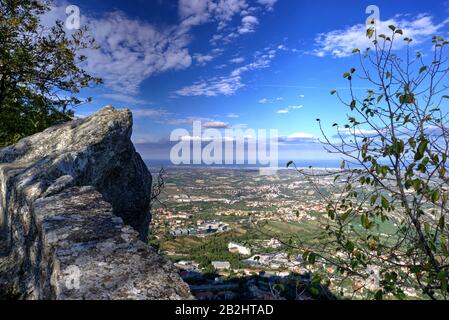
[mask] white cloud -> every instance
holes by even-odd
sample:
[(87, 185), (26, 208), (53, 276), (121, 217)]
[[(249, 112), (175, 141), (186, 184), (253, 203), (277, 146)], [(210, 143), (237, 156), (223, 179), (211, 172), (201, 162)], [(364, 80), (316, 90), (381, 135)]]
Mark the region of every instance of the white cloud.
[(245, 58), (241, 57), (236, 57), (238, 58), (234, 58), (229, 61), (229, 62), (237, 64), (239, 64), (245, 61)]
[(179, 15), (183, 20), (182, 24), (186, 27), (190, 28), (192, 26), (197, 25), (208, 22), (210, 19), (209, 7), (210, 1), (196, 0), (180, 0), (178, 3), (178, 11)]
[(290, 112), (290, 110), (295, 110), (304, 108), (303, 107), (303, 105), (291, 105), (293, 106), (289, 106), (285, 108), (281, 109), (276, 112), (279, 114), (286, 114)]
[(311, 143), (318, 143), (319, 141), (313, 134), (309, 133), (302, 132), (299, 132), (288, 135), (280, 136), (276, 137), (278, 138), (279, 145), (294, 145), (306, 143), (308, 144)]
[(247, 136), (242, 137), (228, 136), (217, 137), (205, 136), (183, 136), (179, 139), (182, 141), (194, 141), (209, 142), (216, 141), (214, 142), (235, 141), (240, 141), (255, 138), (249, 135)]
[[(358, 24), (344, 29), (331, 31), (331, 32), (319, 34), (315, 39), (316, 49), (311, 53), (319, 57), (330, 55), (338, 58), (350, 56), (354, 48), (364, 49), (372, 46), (372, 39), (368, 39), (366, 35), (366, 28), (365, 24)], [(415, 45), (421, 43), (439, 32), (445, 25), (449, 23), (449, 18), (439, 24), (434, 24), (432, 16), (426, 15), (419, 15), (413, 18), (409, 19), (405, 16), (398, 15), (393, 18), (385, 21), (378, 22), (377, 27), (377, 33), (382, 34), (391, 35), (392, 31), (387, 27), (393, 25), (403, 30), (403, 36), (396, 35), (400, 38), (408, 37), (415, 40), (410, 44)], [(395, 43), (394, 49), (400, 49), (407, 44), (399, 38)]]
[(299, 97), (300, 98), (305, 98), (305, 95), (304, 94), (300, 94)]
[(203, 127), (206, 128), (221, 129), (225, 129), (229, 127), (229, 124), (221, 121), (210, 121), (212, 122), (207, 122), (203, 124)]
[(280, 50), (288, 51), (289, 50), (286, 46), (281, 44), (281, 46), (280, 44), (277, 48)]
[(200, 81), (189, 86), (179, 89), (174, 93), (180, 96), (206, 96), (231, 95), (245, 86), (243, 82), (243, 75), (248, 72), (267, 68), (270, 66), (271, 62), (276, 56), (276, 50), (268, 48), (261, 52), (256, 52), (255, 57), (253, 62), (235, 69), (227, 76), (213, 77), (207, 80)]
[(248, 128), (248, 124), (240, 123), (238, 124), (236, 124), (232, 125), (232, 128), (235, 129), (244, 129)]
[(177, 95), (184, 96), (208, 96), (227, 95), (231, 95), (244, 86), (241, 82), (240, 76), (234, 76), (232, 77), (215, 77), (210, 79), (206, 81), (202, 81), (189, 86), (183, 88), (175, 92)]
[(188, 28), (209, 22), (217, 22), (219, 30), (227, 26), (232, 19), (232, 17), (248, 7), (246, 0), (179, 0), (178, 5), (178, 11), (179, 15), (183, 21), (181, 23), (183, 27)]
[(100, 19), (89, 19), (88, 25), (100, 48), (99, 50), (91, 50), (87, 52), (87, 70), (92, 73), (101, 77), (105, 80), (105, 85), (118, 92), (126, 92), (130, 94), (136, 94), (141, 83), (150, 76), (170, 70), (184, 69), (191, 65), (192, 59), (186, 47), (189, 41), (187, 35), (177, 33), (175, 28), (170, 28), (163, 30), (158, 29), (146, 22), (130, 19), (124, 13), (113, 12)]
[(191, 126), (195, 121), (206, 122), (210, 122), (215, 121), (215, 120), (208, 118), (203, 117), (189, 116), (190, 117), (180, 118), (176, 118), (166, 119), (166, 121), (164, 121), (164, 123), (172, 125), (180, 126), (181, 125), (187, 125)]
[(159, 118), (168, 114), (166, 111), (158, 109), (131, 109), (132, 113), (135, 118), (151, 118), (156, 119), (154, 118)]
[(160, 143), (161, 141), (161, 139), (157, 138), (153, 135), (145, 134), (134, 134), (133, 132), (132, 139), (133, 143), (136, 144), (151, 144)]
[(114, 93), (106, 93), (108, 94), (103, 94), (100, 96), (107, 99), (111, 99), (115, 101), (122, 102), (129, 104), (146, 104), (146, 101), (144, 100), (138, 99), (124, 94)]
[(296, 139), (314, 139), (314, 137), (313, 135), (309, 133), (304, 133), (300, 132), (298, 133), (294, 133), (288, 136), (287, 135), (287, 139), (293, 140)]
[[(191, 125), (195, 122), (201, 122), (203, 128), (225, 129), (230, 127), (229, 123), (209, 118), (203, 117), (190, 116), (188, 117), (182, 118), (178, 118), (164, 119), (164, 123), (167, 123), (171, 125), (186, 125), (190, 126)], [(228, 117), (231, 118), (237, 118), (238, 116), (233, 114), (229, 114)]]
[(266, 6), (267, 10), (271, 11), (272, 9), (273, 11), (274, 6), (277, 1), (278, 0), (257, 0), (258, 3), (262, 5)]
[[(187, 47), (190, 40), (188, 30), (175, 25), (158, 28), (147, 22), (129, 18), (124, 12), (115, 11), (98, 16), (94, 16), (85, 11), (81, 16), (81, 25), (89, 27), (89, 33), (94, 37), (99, 48), (98, 50), (87, 50), (83, 52), (87, 57), (84, 67), (89, 73), (102, 78), (106, 86), (117, 93), (125, 92), (129, 95), (136, 95), (142, 82), (153, 75), (171, 70), (177, 70), (190, 67), (192, 60)], [(51, 11), (44, 15), (42, 19), (42, 24), (48, 27), (54, 25), (57, 19), (62, 21), (66, 20), (65, 8), (68, 4), (63, 1), (56, 1)]]
[(238, 115), (234, 113), (230, 113), (226, 116), (229, 118), (239, 118), (239, 115)]
[[(338, 132), (342, 137), (357, 136), (374, 136), (379, 134), (379, 132), (373, 129), (353, 128), (340, 128), (339, 127)], [(334, 137), (339, 137), (339, 135), (335, 135)]]
[(285, 99), (282, 97), (277, 97), (272, 99), (264, 98), (259, 100), (259, 103), (262, 104), (269, 104), (273, 103), (277, 101), (282, 101)]
[(313, 144), (319, 143), (319, 141), (313, 134), (305, 132), (296, 132), (289, 135), (280, 136), (276, 137), (278, 138), (279, 145), (282, 146), (304, 144), (304, 143), (308, 144), (312, 143)]
[(259, 23), (258, 19), (254, 16), (246, 16), (242, 18), (242, 23), (238, 30), (238, 33), (242, 34), (251, 33), (255, 32), (255, 29), (256, 27)]
[(193, 57), (196, 62), (200, 65), (204, 65), (208, 62), (212, 61), (215, 57), (212, 55), (205, 54), (207, 55), (199, 54), (194, 54)]
[(203, 140), (203, 137), (197, 136), (183, 136), (179, 139), (182, 141), (210, 141), (210, 138), (206, 138), (206, 136)]
[[(237, 0), (180, 0), (180, 16), (184, 19), (183, 23), (187, 25), (195, 25), (207, 22), (218, 22), (217, 32), (210, 41), (213, 46), (231, 42), (235, 39), (242, 35), (254, 32), (256, 27), (259, 23), (256, 14), (265, 11), (272, 11), (277, 0), (263, 0), (259, 1)], [(240, 25), (236, 27), (231, 25), (233, 21), (234, 17), (239, 15), (243, 17)]]
[(193, 58), (197, 63), (198, 64), (202, 66), (206, 65), (209, 62), (213, 60), (219, 56), (223, 53), (224, 49), (220, 48), (216, 48), (212, 50), (211, 51), (211, 52), (207, 54), (203, 54), (197, 53), (193, 55)]

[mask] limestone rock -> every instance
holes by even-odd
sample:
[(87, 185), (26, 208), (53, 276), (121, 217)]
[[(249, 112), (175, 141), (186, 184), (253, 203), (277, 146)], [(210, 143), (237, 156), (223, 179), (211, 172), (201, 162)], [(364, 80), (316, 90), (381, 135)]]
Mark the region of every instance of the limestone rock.
[(149, 202), (151, 191), (151, 175), (131, 142), (132, 116), (128, 110), (117, 110), (107, 107), (92, 116), (50, 128), (43, 132), (24, 139), (15, 145), (0, 150), (0, 297), (27, 299), (170, 299), (191, 298), (189, 288), (180, 278), (171, 264), (162, 258), (141, 240), (146, 238), (150, 221)]

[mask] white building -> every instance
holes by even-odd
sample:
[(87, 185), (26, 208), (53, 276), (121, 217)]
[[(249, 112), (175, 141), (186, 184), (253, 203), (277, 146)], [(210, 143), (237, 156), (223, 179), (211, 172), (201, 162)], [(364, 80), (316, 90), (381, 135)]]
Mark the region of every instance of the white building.
[(278, 240), (273, 238), (268, 241), (267, 246), (270, 248), (278, 248), (282, 246), (281, 242)]
[(269, 254), (264, 254), (256, 255), (247, 259), (241, 261), (254, 268), (261, 267), (266, 267), (272, 269), (284, 269), (293, 270), (301, 266), (302, 262), (302, 257), (299, 256), (295, 259), (287, 255), (287, 253), (273, 253)]
[(187, 261), (183, 260), (175, 263), (173, 264), (177, 267), (183, 270), (190, 271), (197, 271), (199, 268), (199, 264), (193, 261)]
[(218, 261), (214, 261), (210, 263), (212, 264), (212, 266), (217, 270), (230, 270), (230, 263), (226, 261), (224, 262)]
[(234, 253), (238, 252), (239, 254), (246, 255), (251, 255), (251, 249), (236, 243), (230, 242), (228, 245), (228, 250), (233, 253)]

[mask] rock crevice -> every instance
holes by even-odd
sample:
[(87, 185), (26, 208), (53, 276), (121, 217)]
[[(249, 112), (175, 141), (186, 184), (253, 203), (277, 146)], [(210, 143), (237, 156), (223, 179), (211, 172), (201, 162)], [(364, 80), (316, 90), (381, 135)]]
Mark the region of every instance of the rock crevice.
[(173, 266), (142, 241), (147, 237), (150, 218), (149, 205), (151, 190), (151, 175), (130, 140), (132, 129), (132, 114), (127, 110), (117, 110), (107, 107), (92, 116), (50, 128), (43, 132), (24, 139), (12, 146), (0, 150), (0, 297), (26, 299), (171, 299), (192, 298), (188, 286), (181, 280)]

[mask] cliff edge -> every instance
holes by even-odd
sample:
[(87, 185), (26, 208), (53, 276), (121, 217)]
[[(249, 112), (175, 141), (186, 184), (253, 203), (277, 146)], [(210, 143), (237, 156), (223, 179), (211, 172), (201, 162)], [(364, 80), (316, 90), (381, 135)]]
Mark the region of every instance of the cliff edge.
[(149, 203), (151, 191), (151, 176), (144, 162), (136, 151), (130, 139), (132, 131), (132, 116), (129, 110), (117, 110), (107, 107), (92, 116), (50, 128), (41, 133), (23, 139), (15, 145), (0, 150), (0, 298), (33, 299), (190, 299), (191, 295), (188, 287), (180, 278), (173, 266), (139, 239), (146, 239), (150, 220)]

